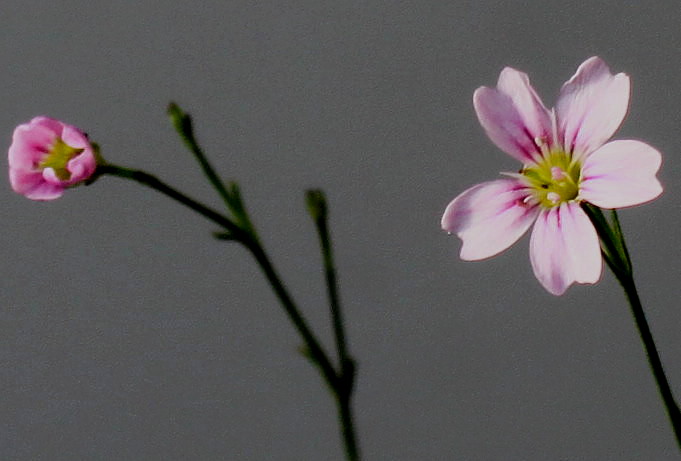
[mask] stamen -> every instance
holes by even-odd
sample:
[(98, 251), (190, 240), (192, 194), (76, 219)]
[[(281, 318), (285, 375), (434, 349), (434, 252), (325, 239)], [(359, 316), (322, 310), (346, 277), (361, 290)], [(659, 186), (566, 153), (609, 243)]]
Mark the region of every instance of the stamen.
[(61, 138), (57, 138), (47, 154), (38, 165), (39, 170), (40, 169), (52, 168), (59, 179), (64, 180), (70, 179), (71, 173), (67, 167), (70, 160), (81, 153), (85, 149), (81, 148), (75, 148), (65, 143)]
[(552, 167), (551, 170), (551, 175), (552, 179), (556, 181), (564, 178), (568, 176), (564, 171), (564, 170), (559, 167)]
[(546, 159), (550, 153), (550, 148), (547, 137), (545, 136), (539, 136), (534, 138), (534, 142), (535, 144), (540, 150), (543, 159)]

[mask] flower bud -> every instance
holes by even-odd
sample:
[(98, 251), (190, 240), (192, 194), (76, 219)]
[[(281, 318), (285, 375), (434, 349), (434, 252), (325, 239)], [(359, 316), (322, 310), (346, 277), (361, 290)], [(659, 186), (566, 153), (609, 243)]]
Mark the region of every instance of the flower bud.
[(30, 122), (20, 125), (15, 129), (8, 156), (10, 182), (14, 191), (33, 200), (52, 200), (60, 197), (66, 188), (82, 183), (93, 175), (97, 166), (96, 156), (92, 145), (85, 134), (75, 127), (47, 117), (40, 116), (33, 118)]

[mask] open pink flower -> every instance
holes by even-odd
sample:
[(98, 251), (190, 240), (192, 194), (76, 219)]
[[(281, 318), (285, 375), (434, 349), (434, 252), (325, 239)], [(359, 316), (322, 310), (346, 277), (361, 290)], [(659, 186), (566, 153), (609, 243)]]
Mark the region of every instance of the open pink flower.
[(8, 155), (10, 181), (14, 191), (34, 200), (52, 200), (61, 196), (65, 188), (78, 184), (88, 179), (95, 171), (97, 164), (92, 146), (85, 135), (75, 127), (47, 117), (39, 116), (27, 123), (20, 125), (15, 129)]
[(481, 260), (502, 252), (518, 240), (534, 222), (530, 243), (530, 259), (536, 277), (549, 292), (559, 296), (574, 282), (592, 284), (599, 280), (602, 269), (599, 241), (594, 227), (580, 206), (582, 201), (607, 209), (633, 206), (655, 199), (663, 190), (655, 175), (661, 164), (661, 154), (648, 144), (633, 140), (607, 141), (619, 127), (628, 109), (630, 82), (626, 74), (612, 75), (606, 64), (599, 57), (592, 57), (581, 64), (575, 75), (563, 85), (555, 109), (548, 110), (532, 87), (526, 74), (507, 67), (501, 72), (496, 89), (481, 87), (474, 92), (474, 105), (479, 121), (492, 141), (501, 149), (522, 163), (519, 173), (506, 173), (507, 178), (478, 184), (460, 194), (448, 206), (442, 218), (442, 227), (462, 239), (461, 258), (465, 260)]

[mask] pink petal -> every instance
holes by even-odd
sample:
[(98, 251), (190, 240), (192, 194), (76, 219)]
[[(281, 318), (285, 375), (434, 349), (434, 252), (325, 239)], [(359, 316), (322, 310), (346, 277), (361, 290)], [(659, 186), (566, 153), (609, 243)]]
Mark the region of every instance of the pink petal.
[(537, 215), (538, 208), (522, 202), (528, 193), (525, 185), (513, 179), (503, 179), (479, 184), (465, 191), (455, 198), (447, 207), (441, 222), (443, 229), (456, 234), (463, 242), (460, 257), (465, 260), (479, 260), (493, 256), (505, 250), (518, 240), (527, 230)]
[(67, 168), (71, 175), (67, 185), (72, 185), (88, 179), (95, 171), (97, 167), (97, 163), (92, 149), (90, 145), (87, 145), (82, 153), (73, 158), (67, 163)]
[(31, 123), (19, 125), (14, 131), (12, 143), (8, 152), (8, 160), (10, 167), (16, 168), (31, 169), (35, 167), (43, 158), (54, 143), (57, 137), (55, 133), (49, 128), (42, 126), (33, 126)]
[(35, 172), (19, 169), (11, 168), (9, 170), (10, 183), (13, 190), (19, 194), (23, 194), (37, 186), (39, 183), (43, 182), (42, 172), (37, 171)]
[[(13, 190), (35, 200), (51, 200), (61, 196), (65, 188), (85, 180), (95, 172), (97, 165), (93, 149), (87, 138), (78, 128), (48, 117), (40, 116), (34, 118), (29, 122), (18, 126), (14, 131), (12, 143), (9, 149), (8, 156), (10, 175), (10, 180)], [(66, 167), (71, 174), (69, 180), (63, 180), (59, 178), (53, 168), (44, 168), (40, 165), (53, 147), (58, 138), (72, 147), (84, 150), (69, 160)]]
[(541, 155), (537, 145), (537, 141), (547, 142), (551, 140), (551, 121), (550, 114), (532, 87), (526, 74), (511, 68), (505, 68), (500, 75), (496, 89), (484, 87), (478, 88), (474, 94), (474, 105), (479, 121), (492, 141), (501, 149), (525, 164), (535, 162)]
[(51, 183), (47, 182), (43, 176), (43, 172), (34, 172), (12, 169), (10, 169), (10, 182), (14, 191), (23, 195), (30, 199), (37, 200), (51, 200), (60, 197), (63, 193), (64, 187), (58, 184)]
[(548, 209), (543, 209), (539, 215), (534, 226), (530, 241), (530, 258), (535, 275), (542, 285), (551, 293), (555, 295), (561, 295), (574, 282), (591, 284), (597, 282), (601, 275), (602, 265), (599, 242), (595, 229), (584, 212), (576, 202), (570, 202)]
[(57, 176), (55, 170), (49, 167), (42, 170), (42, 176), (45, 181), (52, 184), (60, 187), (65, 188), (68, 182), (61, 179)]
[(497, 90), (511, 98), (519, 114), (523, 120), (525, 126), (533, 136), (533, 141), (538, 138), (546, 142), (550, 141), (552, 133), (552, 125), (550, 113), (545, 106), (531, 85), (527, 74), (507, 67), (500, 74), (497, 85)]
[(609, 139), (619, 127), (626, 114), (628, 108), (630, 89), (629, 77), (622, 73), (613, 76), (604, 61), (597, 57), (592, 57), (581, 64), (574, 76), (563, 85), (556, 107), (559, 131), (562, 135), (563, 145), (567, 152), (572, 152), (579, 156), (587, 155), (599, 147)]
[(44, 116), (35, 116), (28, 124), (34, 127), (39, 126), (47, 129), (53, 132), (57, 136), (61, 136), (64, 124), (57, 120)]
[(653, 200), (661, 194), (663, 188), (655, 176), (661, 164), (661, 154), (655, 149), (649, 145), (640, 141), (630, 140), (617, 140), (606, 144), (591, 154), (586, 160), (582, 169), (582, 181), (580, 187), (580, 194), (581, 198), (601, 208), (621, 208), (637, 205)]
[(63, 187), (45, 182), (43, 182), (35, 188), (28, 192), (24, 194), (25, 197), (32, 200), (43, 201), (53, 200), (58, 198), (62, 196), (64, 191)]
[(64, 142), (70, 146), (74, 148), (90, 148), (90, 143), (87, 137), (77, 128), (71, 125), (64, 124), (63, 129), (61, 133), (61, 137)]

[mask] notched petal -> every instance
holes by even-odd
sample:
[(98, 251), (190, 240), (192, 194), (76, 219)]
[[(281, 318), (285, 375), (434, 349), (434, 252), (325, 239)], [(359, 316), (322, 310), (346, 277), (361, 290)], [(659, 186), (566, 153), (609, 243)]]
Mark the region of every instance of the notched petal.
[(580, 65), (575, 75), (562, 86), (556, 107), (559, 130), (564, 148), (578, 157), (586, 156), (605, 143), (620, 126), (627, 112), (630, 94), (630, 81), (628, 76), (623, 73), (612, 75), (606, 63), (598, 57), (592, 57)]
[(562, 295), (572, 283), (595, 283), (599, 280), (602, 270), (602, 263), (598, 238), (595, 229), (586, 215), (576, 202), (570, 202), (553, 208), (542, 210), (534, 226), (530, 241), (530, 258), (535, 275), (546, 290), (555, 295)]
[(465, 191), (454, 199), (448, 206), (442, 218), (442, 229), (456, 234), (463, 242), (460, 255), (463, 260), (479, 260), (491, 257), (505, 250), (518, 240), (527, 230), (537, 215), (538, 207), (527, 204), (524, 200), (527, 196), (526, 187), (515, 179), (503, 179), (479, 184)]
[(552, 136), (551, 119), (550, 113), (532, 87), (526, 74), (511, 68), (505, 68), (500, 75), (496, 89), (484, 87), (478, 88), (474, 94), (474, 105), (479, 121), (492, 141), (502, 150), (525, 164), (536, 162), (542, 156), (540, 146), (543, 142), (549, 144)]
[(585, 162), (582, 171), (582, 181), (580, 185), (580, 196), (585, 200), (599, 207), (608, 209), (621, 208), (638, 205), (653, 200), (661, 194), (663, 189), (656, 176), (661, 164), (662, 158), (660, 152), (646, 143), (634, 140), (618, 140), (607, 143), (588, 157)]

